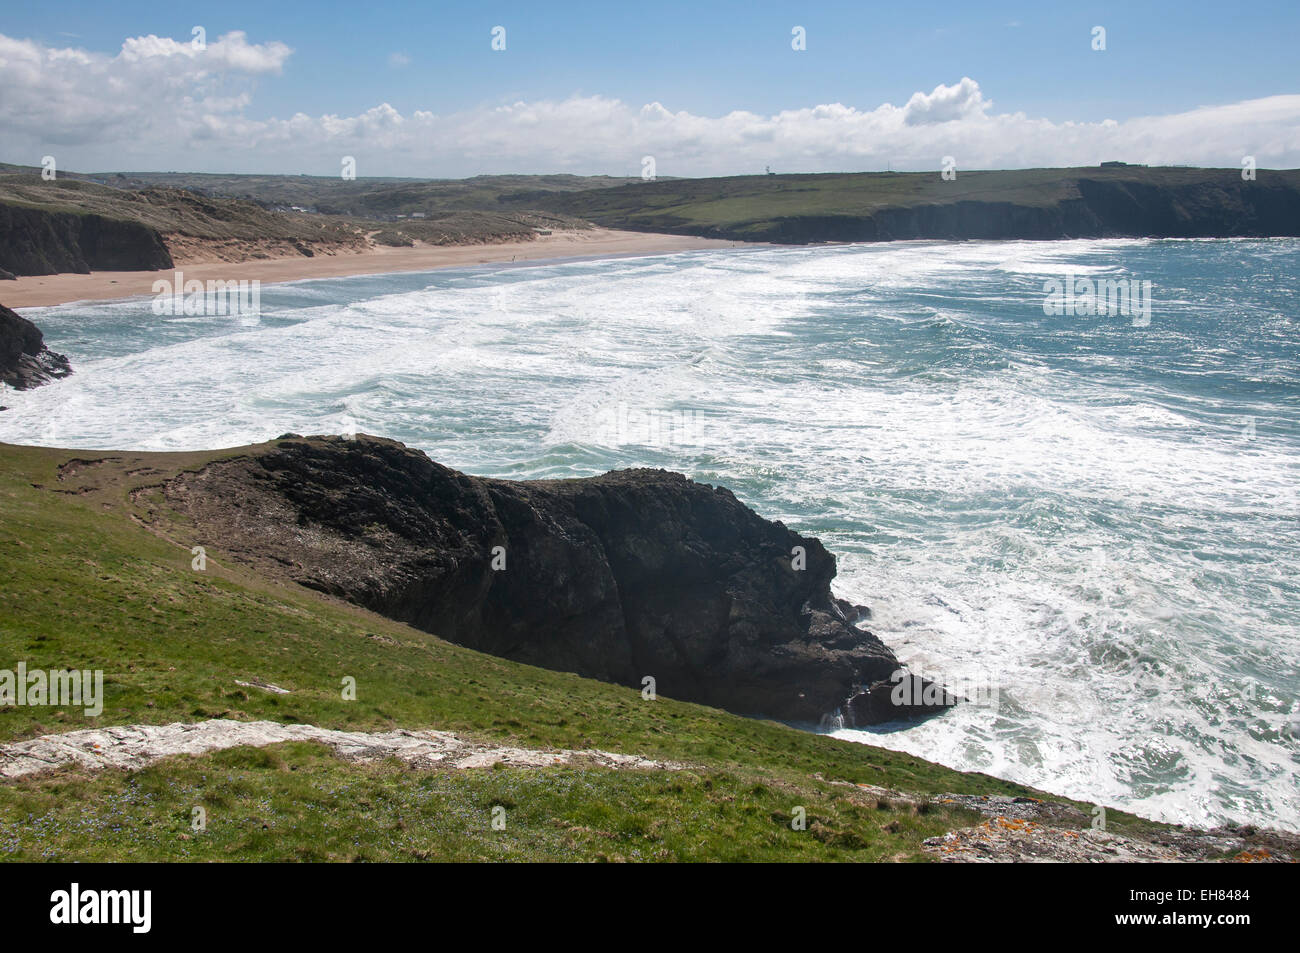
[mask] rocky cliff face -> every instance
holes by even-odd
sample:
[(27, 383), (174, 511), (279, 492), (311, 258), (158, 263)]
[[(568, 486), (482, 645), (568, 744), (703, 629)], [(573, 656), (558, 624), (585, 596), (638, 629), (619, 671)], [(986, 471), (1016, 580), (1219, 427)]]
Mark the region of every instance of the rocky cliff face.
[(819, 236), (835, 226), (856, 237), (835, 240), (871, 241), (917, 239), (1031, 239), (1142, 237), (1285, 236), (1300, 233), (1300, 192), (1250, 183), (1223, 185), (1197, 184), (1173, 189), (1132, 182), (1080, 179), (1077, 184), (1080, 198), (1045, 206), (970, 201), (883, 210), (867, 218), (844, 220), (836, 226), (826, 221), (785, 223), (794, 241), (826, 240)]
[(1124, 237), (1271, 237), (1300, 235), (1300, 181), (1294, 172), (1264, 171), (1258, 180), (1243, 181), (1239, 170), (1133, 169), (968, 171), (951, 185), (928, 173), (732, 177), (714, 180), (675, 180), (570, 193), (525, 192), (502, 196), (503, 205), (531, 204), (579, 215), (609, 227), (787, 244), (913, 240), (1041, 240)]
[(28, 389), (71, 374), (72, 370), (66, 356), (51, 351), (44, 343), (41, 331), (32, 322), (0, 304), (0, 382), (19, 390)]
[(10, 277), (70, 272), (87, 273), (93, 270), (154, 270), (171, 268), (174, 263), (158, 231), (142, 223), (90, 214), (42, 209), (0, 202), (0, 264)]
[(1300, 235), (1300, 192), (1288, 187), (1253, 183), (1198, 183), (1171, 187), (1135, 182), (1084, 178), (1077, 181), (1078, 197), (1053, 204), (1039, 205), (971, 200), (882, 208), (870, 214), (798, 215), (738, 226), (706, 229), (664, 222), (665, 229), (711, 237), (792, 244), (820, 242), (864, 242), (910, 240), (1049, 240), (1075, 238), (1151, 237), (1271, 237)]
[(627, 470), (587, 479), (517, 482), (467, 477), (393, 441), (359, 438), (282, 438), (273, 447), (176, 478), (164, 487), (167, 502), (192, 522), (198, 543), (483, 652), (637, 687), (653, 677), (657, 693), (744, 713), (808, 722), (841, 710), (851, 719), (889, 720), (903, 712), (849, 701), (866, 686), (883, 683), (900, 666), (882, 641), (852, 624), (859, 612), (831, 595), (836, 562), (820, 543), (760, 517), (724, 489), (703, 485), (666, 471)]

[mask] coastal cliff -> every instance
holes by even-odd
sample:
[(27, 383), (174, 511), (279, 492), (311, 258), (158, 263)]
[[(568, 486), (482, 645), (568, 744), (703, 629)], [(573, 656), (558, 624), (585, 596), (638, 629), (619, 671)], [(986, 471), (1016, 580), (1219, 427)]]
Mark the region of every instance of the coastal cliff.
[(140, 222), (73, 211), (34, 207), (0, 202), (0, 263), (6, 272), (2, 277), (64, 273), (88, 273), (94, 270), (158, 270), (172, 267), (173, 262), (161, 235), (154, 229)]
[(656, 692), (741, 713), (808, 722), (839, 711), (851, 724), (890, 720), (912, 712), (881, 702), (899, 661), (879, 639), (853, 624), (866, 612), (831, 596), (836, 559), (818, 542), (758, 516), (731, 493), (661, 470), (626, 470), (586, 479), (515, 482), (472, 477), (441, 466), (397, 442), (368, 438), (289, 438), (259, 452), (178, 476), (164, 485), (165, 501), (210, 545), (261, 570), (339, 597), (462, 645), (506, 658), (637, 687), (652, 677)]
[(708, 236), (788, 244), (824, 242), (877, 242), (907, 240), (1024, 240), (1095, 239), (1125, 237), (1184, 238), (1294, 236), (1300, 234), (1300, 191), (1279, 187), (1249, 187), (1250, 183), (1230, 183), (1227, 188), (1202, 184), (1178, 188), (1153, 187), (1140, 183), (1082, 179), (1076, 183), (1079, 196), (1044, 206), (1002, 201), (960, 200), (955, 202), (882, 208), (862, 215), (798, 215), (732, 228), (720, 227)]
[(652, 181), (573, 193), (522, 191), (500, 197), (503, 205), (537, 206), (581, 216), (606, 227), (784, 244), (910, 240), (1045, 240), (1130, 237), (1179, 238), (1300, 236), (1300, 171), (1261, 170), (1255, 179), (1245, 181), (1236, 169), (1126, 168), (1052, 169), (959, 172), (949, 181), (934, 173), (863, 173), (753, 176)]

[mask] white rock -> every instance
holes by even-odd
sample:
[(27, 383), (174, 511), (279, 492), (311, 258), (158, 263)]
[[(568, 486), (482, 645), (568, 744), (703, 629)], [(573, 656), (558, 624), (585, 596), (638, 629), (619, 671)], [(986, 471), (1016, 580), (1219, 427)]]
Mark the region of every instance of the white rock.
[(457, 769), (484, 768), (500, 763), (521, 767), (539, 767), (588, 761), (608, 768), (676, 770), (682, 765), (600, 750), (540, 751), (472, 742), (449, 732), (399, 730), (376, 733), (338, 731), (309, 725), (285, 725), (267, 721), (245, 722), (228, 719), (213, 719), (194, 724), (176, 723), (160, 726), (136, 725), (74, 731), (0, 746), (0, 778), (12, 780), (73, 765), (91, 769), (110, 767), (133, 770), (175, 755), (194, 755), (241, 746), (261, 747), (288, 741), (313, 741), (329, 745), (338, 756), (348, 760), (371, 761), (394, 757), (418, 767), (450, 766)]

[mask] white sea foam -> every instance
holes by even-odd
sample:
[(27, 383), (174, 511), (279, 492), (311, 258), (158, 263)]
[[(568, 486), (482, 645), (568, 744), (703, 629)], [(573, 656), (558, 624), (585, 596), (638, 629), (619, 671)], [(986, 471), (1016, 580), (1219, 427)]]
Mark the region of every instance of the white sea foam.
[[(61, 446), (172, 449), (239, 445), (279, 435), (356, 429), (407, 441), (452, 467), (511, 478), (590, 474), (620, 466), (663, 466), (730, 487), (762, 514), (821, 537), (840, 558), (839, 592), (874, 607), (873, 628), (913, 666), (963, 683), (997, 682), (999, 706), (965, 706), (903, 731), (839, 734), (1163, 818), (1200, 823), (1239, 820), (1300, 829), (1299, 740), (1283, 729), (1300, 691), (1300, 387), (1294, 304), (1280, 275), (1296, 272), (1300, 242), (901, 243), (897, 245), (695, 253), (659, 258), (314, 282), (264, 288), (262, 323), (248, 328), (229, 318), (172, 319), (150, 315), (147, 300), (42, 310), (32, 315), (77, 368), (73, 378), (29, 392), (3, 393), (0, 440)], [(1065, 270), (1154, 280), (1153, 324), (1043, 316), (1042, 281)]]

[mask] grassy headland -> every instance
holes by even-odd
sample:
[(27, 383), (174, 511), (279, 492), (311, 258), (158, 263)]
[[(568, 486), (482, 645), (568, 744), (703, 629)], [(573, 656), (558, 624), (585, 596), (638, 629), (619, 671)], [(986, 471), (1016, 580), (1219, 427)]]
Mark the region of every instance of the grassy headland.
[(1260, 170), (1255, 181), (1243, 181), (1240, 170), (1122, 167), (959, 172), (950, 180), (937, 173), (862, 173), (748, 176), (655, 181), (570, 193), (525, 192), (502, 197), (502, 204), (535, 206), (582, 217), (607, 227), (781, 243), (915, 239), (1047, 239), (1132, 236), (1169, 237), (1222, 237), (1238, 235), (1300, 235), (1300, 170)]
[[(219, 545), (210, 547), (205, 571), (191, 569), (190, 541), (162, 537), (141, 522), (160, 502), (149, 490), (177, 472), (246, 451), (162, 454), (78, 452), (0, 445), (0, 667), (104, 669), (104, 714), (94, 720), (75, 709), (0, 707), (0, 742), (94, 726), (191, 722), (214, 717), (310, 724), (342, 729), (434, 728), (530, 748), (598, 748), (682, 762), (686, 770), (656, 773), (581, 767), (416, 773), (396, 763), (356, 764), (339, 760), (321, 746), (299, 743), (171, 759), (135, 772), (68, 770), (0, 785), (0, 859), (793, 859), (918, 860), (922, 839), (972, 822), (973, 814), (929, 797), (943, 792), (1043, 796), (988, 776), (957, 772), (913, 757), (667, 699), (645, 701), (637, 691), (483, 655), (306, 589), (256, 576), (223, 560)], [(855, 782), (911, 792), (922, 804), (895, 803), (852, 786)], [(1148, 831), (1158, 826), (1114, 811), (1110, 823), (1116, 831)], [(491, 830), (489, 809), (499, 804), (508, 810), (507, 832)], [(283, 696), (236, 684), (259, 679), (291, 690)], [(189, 830), (194, 806), (207, 810), (207, 832)], [(342, 677), (357, 679), (356, 701), (341, 700)], [(791, 829), (792, 809), (807, 810), (808, 830)]]

